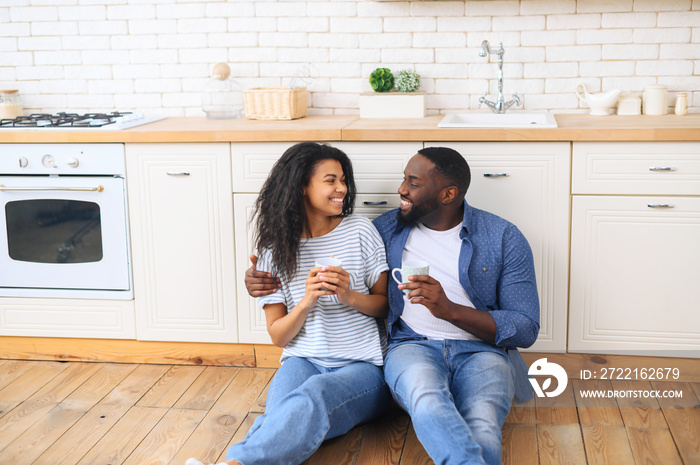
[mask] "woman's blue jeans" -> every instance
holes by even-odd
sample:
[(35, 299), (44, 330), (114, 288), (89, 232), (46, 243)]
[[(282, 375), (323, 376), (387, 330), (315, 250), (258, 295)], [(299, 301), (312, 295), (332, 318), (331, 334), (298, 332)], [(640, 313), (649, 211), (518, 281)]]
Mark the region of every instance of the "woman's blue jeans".
[(471, 464), (502, 464), (501, 428), (509, 411), (514, 392), (514, 387), (511, 370), (506, 351), (492, 345), (476, 341), (430, 340), (413, 340), (392, 344), (385, 361), (385, 378), (395, 399), (410, 415), (417, 437), (436, 465)]
[(358, 362), (339, 368), (325, 368), (314, 364), (303, 358), (289, 357), (282, 365), (272, 380), (267, 396), (266, 413), (257, 418), (244, 440), (230, 447), (227, 453), (227, 460), (235, 459), (244, 465), (295, 465), (301, 463), (313, 454), (324, 440), (344, 434), (358, 424), (371, 420), (384, 411), (391, 401), (391, 396), (384, 381), (382, 368), (368, 363)]

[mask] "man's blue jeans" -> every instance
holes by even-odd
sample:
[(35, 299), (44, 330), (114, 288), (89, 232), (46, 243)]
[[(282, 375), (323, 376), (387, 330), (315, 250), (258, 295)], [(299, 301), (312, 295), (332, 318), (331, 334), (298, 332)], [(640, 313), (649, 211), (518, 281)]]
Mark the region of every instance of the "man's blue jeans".
[(244, 465), (295, 465), (301, 463), (313, 454), (324, 440), (344, 434), (358, 424), (371, 420), (383, 412), (390, 403), (391, 396), (384, 381), (382, 368), (368, 363), (358, 362), (339, 368), (325, 368), (314, 364), (303, 358), (289, 357), (282, 365), (272, 380), (267, 396), (266, 413), (257, 418), (244, 440), (230, 447), (227, 453), (227, 460), (235, 459)]
[(469, 464), (501, 464), (502, 457), (501, 432), (502, 426), (509, 411), (514, 391), (513, 379), (506, 351), (490, 344), (476, 341), (430, 340), (412, 340), (394, 343), (390, 347), (385, 362), (385, 378), (395, 399), (410, 415), (417, 437), (436, 465)]

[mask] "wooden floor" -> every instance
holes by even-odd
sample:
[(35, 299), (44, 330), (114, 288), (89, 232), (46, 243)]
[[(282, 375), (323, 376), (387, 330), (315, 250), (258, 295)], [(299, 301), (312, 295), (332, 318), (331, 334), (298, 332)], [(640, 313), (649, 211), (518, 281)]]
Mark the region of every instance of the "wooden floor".
[[(223, 462), (227, 446), (242, 439), (256, 417), (263, 412), (267, 386), (275, 370), (268, 368), (251, 368), (0, 360), (0, 464), (13, 465), (183, 464), (190, 455), (200, 458), (205, 464)], [(564, 394), (514, 406), (503, 430), (504, 464), (581, 464), (700, 465), (700, 383), (668, 383), (585, 381), (571, 379)], [(308, 460), (308, 464), (341, 465), (432, 464), (417, 440), (407, 415), (395, 408), (384, 419), (354, 429), (346, 435), (327, 442)], [(580, 389), (670, 389), (683, 391), (682, 399), (583, 399)]]

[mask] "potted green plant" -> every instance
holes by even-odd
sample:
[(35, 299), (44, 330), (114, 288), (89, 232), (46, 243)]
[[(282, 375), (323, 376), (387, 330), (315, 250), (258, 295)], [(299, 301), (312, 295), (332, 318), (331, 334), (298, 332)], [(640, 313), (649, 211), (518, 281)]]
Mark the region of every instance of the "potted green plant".
[(420, 87), (420, 75), (416, 72), (412, 70), (405, 69), (398, 72), (398, 76), (395, 81), (396, 89), (400, 92), (404, 93), (408, 93), (417, 92)]
[(389, 92), (394, 88), (395, 80), (394, 76), (388, 68), (376, 68), (371, 74), (369, 80), (370, 84), (372, 88), (375, 92)]
[(374, 92), (365, 92), (360, 95), (360, 118), (423, 118), (425, 114), (425, 92), (419, 91), (420, 85), (420, 75), (413, 70), (400, 70), (396, 76), (387, 68), (377, 68), (371, 74), (368, 80)]

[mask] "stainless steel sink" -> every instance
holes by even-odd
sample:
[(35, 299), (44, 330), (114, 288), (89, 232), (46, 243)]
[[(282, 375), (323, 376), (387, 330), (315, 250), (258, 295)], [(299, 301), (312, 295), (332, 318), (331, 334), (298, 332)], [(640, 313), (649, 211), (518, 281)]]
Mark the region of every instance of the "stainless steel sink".
[(499, 114), (488, 112), (475, 112), (453, 113), (447, 114), (438, 124), (438, 128), (557, 128), (557, 123), (553, 114), (546, 112), (535, 112), (513, 111), (503, 114)]

